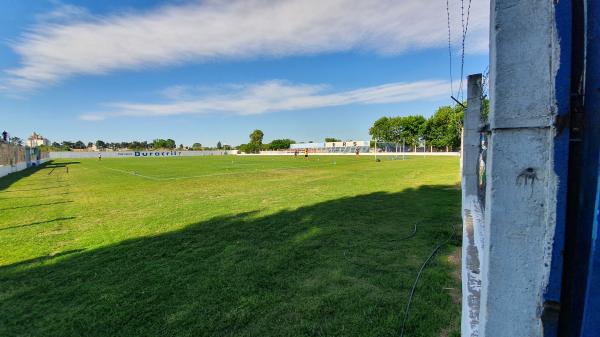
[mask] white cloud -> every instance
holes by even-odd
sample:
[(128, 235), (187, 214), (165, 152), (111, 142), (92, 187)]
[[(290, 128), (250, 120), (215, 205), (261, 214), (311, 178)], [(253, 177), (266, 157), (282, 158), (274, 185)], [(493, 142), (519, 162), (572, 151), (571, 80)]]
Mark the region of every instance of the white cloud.
[(345, 91), (332, 92), (328, 86), (322, 85), (294, 84), (282, 81), (269, 81), (256, 84), (229, 86), (229, 92), (225, 93), (223, 89), (218, 89), (213, 93), (204, 92), (196, 97), (195, 88), (181, 86), (173, 87), (178, 96), (165, 103), (142, 103), (124, 102), (108, 103), (111, 112), (85, 114), (79, 117), (84, 120), (93, 121), (101, 120), (111, 117), (129, 116), (144, 117), (169, 116), (176, 115), (221, 113), (241, 115), (261, 114), (271, 112), (322, 108), (355, 104), (373, 104), (396, 103), (419, 100), (438, 98), (448, 93), (449, 82), (436, 80), (427, 80), (408, 83), (393, 83)]
[(98, 114), (91, 113), (87, 114), (84, 114), (79, 116), (79, 119), (86, 121), (100, 121), (105, 119), (106, 117), (101, 114)]
[(73, 5), (65, 4), (59, 2), (55, 2), (55, 8), (49, 12), (39, 14), (35, 17), (39, 24), (43, 25), (44, 24), (61, 23), (76, 22), (81, 21), (87, 19), (93, 19), (93, 16), (84, 8)]
[[(37, 87), (80, 74), (101, 74), (123, 69), (135, 69), (192, 62), (205, 62), (263, 57), (277, 57), (356, 50), (370, 51), (382, 54), (398, 54), (410, 50), (447, 46), (446, 6), (444, 0), (240, 0), (222, 1), (211, 0), (181, 5), (164, 6), (148, 11), (102, 16), (94, 16), (81, 9), (71, 6), (61, 6), (20, 36), (11, 46), (20, 59), (20, 67), (5, 70), (10, 87), (24, 89)], [(489, 0), (472, 0), (468, 47), (471, 52), (481, 52), (487, 50)], [(459, 38), (461, 22), (459, 0), (451, 0), (453, 33), (455, 38)]]

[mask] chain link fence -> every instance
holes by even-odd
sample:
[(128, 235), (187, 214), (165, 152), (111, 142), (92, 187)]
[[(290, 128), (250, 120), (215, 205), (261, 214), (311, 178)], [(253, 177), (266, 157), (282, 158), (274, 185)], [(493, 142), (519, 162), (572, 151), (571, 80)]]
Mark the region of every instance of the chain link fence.
[(16, 166), (17, 164), (24, 163), (30, 164), (32, 163), (36, 165), (37, 161), (49, 158), (49, 153), (40, 151), (39, 148), (32, 148), (15, 144), (5, 143), (0, 143), (0, 166)]

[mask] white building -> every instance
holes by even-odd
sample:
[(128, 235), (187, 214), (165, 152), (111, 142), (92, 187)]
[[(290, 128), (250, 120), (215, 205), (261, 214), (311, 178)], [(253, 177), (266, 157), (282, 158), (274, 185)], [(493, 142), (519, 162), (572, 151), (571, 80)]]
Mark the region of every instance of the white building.
[(36, 132), (32, 132), (34, 133), (27, 139), (26, 145), (30, 147), (35, 147), (43, 145), (48, 146), (50, 145), (50, 141), (39, 134), (36, 133)]

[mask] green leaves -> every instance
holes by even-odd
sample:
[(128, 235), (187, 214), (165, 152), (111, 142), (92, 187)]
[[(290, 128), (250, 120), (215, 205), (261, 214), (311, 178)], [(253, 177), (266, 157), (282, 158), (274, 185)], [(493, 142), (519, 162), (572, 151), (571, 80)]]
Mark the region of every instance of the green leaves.
[(401, 117), (383, 117), (377, 120), (370, 129), (369, 132), (373, 138), (379, 141), (392, 142), (400, 142), (404, 141), (407, 145), (413, 146), (418, 144), (422, 134), (426, 120), (423, 116), (417, 115)]
[(259, 145), (262, 144), (262, 139), (263, 141), (264, 134), (261, 130), (257, 129), (250, 134), (250, 143), (257, 144)]
[(289, 149), (291, 144), (292, 144), (296, 142), (290, 139), (274, 139), (269, 145), (268, 143), (268, 147), (271, 151), (272, 150)]
[(433, 115), (428, 119), (420, 115), (415, 115), (392, 117), (383, 117), (375, 121), (373, 125), (369, 130), (371, 136), (378, 141), (399, 143), (404, 141), (406, 145), (413, 146), (417, 146), (423, 141), (432, 146), (440, 148), (448, 147), (450, 149), (459, 147), (464, 114), (462, 106), (457, 105), (453, 107), (449, 106), (439, 107)]
[(457, 105), (453, 107), (449, 106), (445, 106), (439, 107), (435, 113), (428, 119), (424, 134), (425, 140), (434, 147), (447, 147), (451, 149), (460, 147), (460, 140), (464, 113), (462, 107)]

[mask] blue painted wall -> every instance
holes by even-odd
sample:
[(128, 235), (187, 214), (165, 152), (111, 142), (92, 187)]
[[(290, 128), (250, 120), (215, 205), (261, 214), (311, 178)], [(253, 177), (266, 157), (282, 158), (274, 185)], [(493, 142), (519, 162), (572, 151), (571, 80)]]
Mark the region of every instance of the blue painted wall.
[[(555, 138), (554, 151), (554, 169), (559, 179), (558, 183), (556, 213), (556, 223), (549, 283), (544, 296), (544, 300), (559, 302), (562, 284), (563, 258), (562, 252), (564, 248), (566, 209), (567, 201), (566, 197), (567, 191), (569, 140), (569, 128), (565, 127)], [(560, 117), (568, 118), (570, 106), (570, 89), (571, 65), (572, 7), (570, 1), (559, 1), (555, 7), (555, 18), (560, 44), (560, 63), (555, 82), (557, 113)], [(545, 329), (545, 336), (550, 337), (556, 335), (556, 329)]]
[(595, 0), (589, 0), (587, 4), (587, 41), (586, 90), (585, 111), (586, 115), (585, 124), (585, 162), (584, 169), (587, 188), (583, 190), (584, 196), (583, 212), (586, 216), (584, 225), (589, 226), (589, 241), (584, 247), (588, 250), (587, 281), (585, 293), (581, 334), (582, 337), (600, 336), (600, 244), (599, 239), (600, 201), (600, 167), (599, 163), (600, 149), (600, 3)]

